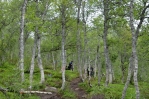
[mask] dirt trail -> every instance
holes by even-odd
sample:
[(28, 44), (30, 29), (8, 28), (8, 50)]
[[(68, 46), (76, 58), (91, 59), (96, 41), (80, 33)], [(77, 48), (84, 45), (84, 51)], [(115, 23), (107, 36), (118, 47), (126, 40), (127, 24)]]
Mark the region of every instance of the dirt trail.
[(80, 78), (76, 78), (73, 80), (72, 81), (70, 84), (71, 90), (72, 90), (76, 93), (77, 97), (77, 99), (104, 99), (104, 96), (102, 95), (95, 95), (90, 98), (88, 98), (88, 96), (86, 92), (82, 89), (80, 88), (78, 84), (82, 81), (81, 80)]
[[(88, 95), (87, 94), (84, 90), (80, 88), (78, 84), (82, 81), (81, 80), (80, 78), (76, 78), (74, 79), (70, 82), (70, 86), (71, 90), (75, 92), (77, 97), (77, 99), (104, 99), (104, 96), (102, 95), (97, 95), (90, 97), (92, 98), (87, 98)], [(60, 95), (56, 93), (51, 94), (53, 95), (43, 94), (36, 94), (41, 97), (39, 98), (41, 99), (62, 99)]]
[(70, 84), (71, 90), (72, 90), (76, 93), (77, 99), (87, 99), (87, 94), (84, 90), (80, 88), (78, 84), (82, 81), (81, 80), (80, 78), (76, 78), (73, 80), (72, 81)]

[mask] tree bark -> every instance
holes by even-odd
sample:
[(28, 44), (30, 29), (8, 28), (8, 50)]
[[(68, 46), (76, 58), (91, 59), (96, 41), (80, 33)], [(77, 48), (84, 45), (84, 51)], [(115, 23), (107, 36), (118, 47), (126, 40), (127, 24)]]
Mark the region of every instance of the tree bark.
[(32, 56), (30, 70), (30, 90), (32, 87), (33, 75), (35, 62), (35, 57), (36, 51), (37, 39), (37, 35), (35, 34), (36, 32), (34, 34), (34, 44), (32, 50)]
[(112, 69), (111, 62), (109, 57), (109, 53), (107, 44), (107, 40), (108, 28), (109, 25), (108, 24), (109, 16), (108, 18), (109, 14), (108, 16), (109, 11), (108, 0), (105, 0), (103, 1), (104, 5), (104, 29), (103, 33), (104, 33), (103, 37), (104, 47), (105, 61), (106, 69), (106, 80), (105, 84), (106, 86), (110, 83), (112, 83), (113, 78), (112, 73)]
[[(83, 25), (84, 29), (83, 27), (84, 33), (84, 58), (83, 56), (84, 60), (84, 81), (87, 77), (87, 46), (86, 48), (87, 44), (87, 36), (86, 25), (85, 12), (85, 3), (87, 2), (83, 1), (82, 4), (82, 15), (83, 21)], [(87, 17), (87, 16), (86, 15), (86, 17)]]
[[(35, 33), (37, 37), (37, 49), (38, 53), (37, 51), (38, 66), (40, 70), (41, 76), (41, 78), (40, 83), (44, 83), (45, 81), (44, 71), (42, 63), (41, 52), (41, 47), (40, 49), (41, 45), (41, 34), (39, 32), (39, 26), (36, 26), (36, 31), (35, 32), (37, 33)], [(45, 23), (44, 22), (43, 19), (44, 21), (44, 16), (45, 16), (47, 11), (49, 2), (47, 1), (45, 5), (45, 10), (44, 10), (42, 15), (41, 16), (41, 20), (43, 21), (41, 25)], [(37, 10), (36, 15), (38, 17), (40, 17), (38, 13), (38, 8), (39, 10), (38, 6), (39, 8), (38, 3), (40, 1), (36, 1), (37, 7), (36, 5), (37, 9), (36, 7)]]
[(98, 76), (97, 75), (96, 73), (97, 71), (97, 57), (99, 56), (95, 55), (95, 59), (94, 68), (94, 77)]
[(61, 89), (63, 90), (65, 87), (65, 69), (66, 65), (65, 52), (65, 36), (66, 22), (65, 16), (66, 12), (65, 13), (66, 9), (66, 6), (62, 4), (61, 13), (62, 21), (61, 19), (62, 24), (61, 22), (62, 32), (62, 34), (61, 32), (62, 36), (61, 46), (62, 50), (62, 69), (61, 67), (62, 73), (62, 85)]
[(133, 63), (132, 65), (133, 62), (132, 57), (130, 57), (129, 62), (128, 74), (126, 84), (125, 82), (125, 86), (123, 90), (122, 97), (121, 99), (124, 99), (126, 95), (126, 91), (130, 82), (132, 75), (131, 77), (133, 69)]
[(131, 0), (130, 3), (130, 24), (132, 36), (132, 53), (134, 68), (134, 82), (136, 90), (136, 99), (139, 99), (140, 98), (140, 94), (139, 89), (137, 76), (138, 70), (138, 60), (136, 46), (137, 42), (137, 38), (135, 32), (135, 28), (133, 22), (134, 24), (133, 10), (133, 6), (134, 0)]
[(77, 8), (78, 6), (77, 10), (78, 8), (77, 15), (77, 64), (80, 76), (81, 80), (84, 81), (82, 76), (82, 72), (81, 61), (81, 47), (80, 42), (81, 44), (80, 37), (80, 12), (81, 4), (82, 0), (79, 0), (77, 3)]
[[(133, 11), (134, 7), (134, 0), (131, 0), (130, 3), (130, 9), (129, 13), (130, 21), (130, 25), (132, 36), (132, 61), (131, 63), (133, 67), (133, 71), (134, 75), (133, 74), (134, 79), (134, 83), (136, 90), (136, 99), (139, 99), (140, 97), (140, 93), (139, 89), (137, 76), (138, 72), (138, 63), (137, 48), (137, 40), (139, 32), (140, 29), (145, 18), (145, 13), (147, 9), (148, 7), (149, 9), (149, 4), (147, 5), (146, 6), (147, 2), (147, 1), (142, 2), (144, 3), (144, 8), (141, 13), (140, 17), (140, 21), (138, 25), (137, 24), (137, 28), (135, 32), (134, 21)], [(124, 86), (124, 90), (122, 95), (122, 99), (124, 99), (125, 94), (125, 90), (126, 90)], [(126, 86), (128, 82), (127, 80), (126, 84)], [(129, 78), (129, 75), (128, 76)]]
[(24, 28), (25, 20), (25, 16), (27, 1), (29, 0), (24, 0), (24, 2), (22, 6), (21, 17), (20, 31), (20, 38), (19, 39), (20, 45), (19, 49), (20, 47), (19, 52), (19, 66), (21, 73), (21, 82), (24, 82), (24, 78), (25, 80), (24, 75)]
[(41, 43), (40, 45), (41, 41), (41, 38), (39, 33), (37, 33), (37, 45), (38, 55), (37, 59), (38, 57), (38, 65), (40, 70), (41, 76), (41, 78), (40, 83), (44, 83), (45, 82), (44, 71), (42, 63), (41, 54), (40, 50), (41, 52), (40, 47)]

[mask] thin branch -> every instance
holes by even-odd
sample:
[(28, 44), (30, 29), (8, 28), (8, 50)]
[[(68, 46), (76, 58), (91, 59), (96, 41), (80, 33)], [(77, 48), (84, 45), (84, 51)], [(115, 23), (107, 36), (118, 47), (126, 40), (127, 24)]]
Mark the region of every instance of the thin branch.
[(145, 18), (144, 16), (147, 9), (148, 7), (149, 9), (149, 3), (142, 11), (140, 17), (141, 15), (140, 20), (140, 21), (137, 27), (136, 34), (137, 39), (138, 37), (139, 31), (143, 22)]

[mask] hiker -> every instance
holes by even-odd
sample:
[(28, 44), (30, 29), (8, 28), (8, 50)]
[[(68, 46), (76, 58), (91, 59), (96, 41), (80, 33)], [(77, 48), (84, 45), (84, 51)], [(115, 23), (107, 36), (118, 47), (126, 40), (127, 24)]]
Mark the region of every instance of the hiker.
[(90, 67), (90, 71), (88, 66), (87, 71), (87, 76), (88, 74), (88, 77), (90, 72), (90, 76), (93, 77), (94, 76), (94, 72), (93, 67)]
[(68, 70), (72, 70), (73, 72), (73, 62), (72, 60), (69, 64), (67, 71)]

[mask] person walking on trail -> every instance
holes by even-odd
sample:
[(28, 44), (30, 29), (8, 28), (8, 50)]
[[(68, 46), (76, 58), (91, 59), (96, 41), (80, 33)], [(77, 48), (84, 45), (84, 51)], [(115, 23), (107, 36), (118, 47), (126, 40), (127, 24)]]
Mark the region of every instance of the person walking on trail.
[(68, 70), (72, 70), (73, 72), (73, 61), (72, 61), (69, 63)]

